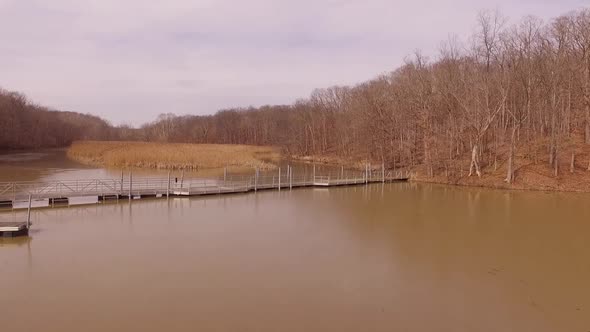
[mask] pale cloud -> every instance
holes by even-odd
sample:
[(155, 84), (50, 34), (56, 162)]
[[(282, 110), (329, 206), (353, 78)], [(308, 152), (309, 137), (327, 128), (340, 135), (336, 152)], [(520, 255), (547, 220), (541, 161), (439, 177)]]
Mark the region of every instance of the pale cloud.
[(465, 39), (473, 29), (477, 12), (483, 9), (498, 9), (514, 21), (529, 13), (547, 19), (587, 5), (589, 1), (571, 0), (525, 0), (518, 3), (512, 0), (484, 1), (451, 1), (331, 0), (321, 1), (303, 0), (285, 1), (171, 0), (165, 1), (121, 0), (0, 0), (0, 87), (22, 91), (36, 102), (60, 109), (97, 114), (116, 123), (127, 122), (137, 124), (154, 119), (159, 113), (170, 112), (181, 114), (209, 114), (226, 107), (271, 104), (285, 104), (309, 95), (313, 88), (341, 84), (353, 84), (391, 70), (402, 63), (405, 56), (420, 48), (427, 55), (435, 56), (439, 43), (453, 33)]

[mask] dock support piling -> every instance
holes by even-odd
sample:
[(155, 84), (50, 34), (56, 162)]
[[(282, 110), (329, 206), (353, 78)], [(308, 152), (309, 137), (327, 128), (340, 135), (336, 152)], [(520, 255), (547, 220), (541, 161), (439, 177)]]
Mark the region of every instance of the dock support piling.
[(259, 174), (258, 168), (255, 168), (254, 185), (254, 190), (256, 193), (257, 189), (258, 175), (258, 172)]
[(129, 175), (129, 182), (130, 180), (129, 189), (129, 197), (128, 197), (131, 202), (132, 196), (132, 173), (130, 170)]
[(292, 172), (292, 168), (293, 167), (289, 166), (289, 189), (292, 190), (292, 177), (293, 179)]
[(385, 183), (385, 166), (383, 162), (382, 165), (382, 183)]
[(171, 174), (169, 170), (168, 172), (168, 177), (167, 186), (167, 190), (166, 197), (169, 198), (170, 190), (170, 182)]
[(31, 214), (32, 200), (32, 194), (29, 194), (28, 210), (27, 215), (27, 224), (26, 222), (27, 233), (30, 226), (30, 218)]
[(278, 171), (278, 189), (280, 192), (281, 188), (281, 169), (279, 166)]
[(184, 170), (183, 168), (181, 175), (181, 180), (180, 185), (181, 191), (183, 188), (184, 172)]

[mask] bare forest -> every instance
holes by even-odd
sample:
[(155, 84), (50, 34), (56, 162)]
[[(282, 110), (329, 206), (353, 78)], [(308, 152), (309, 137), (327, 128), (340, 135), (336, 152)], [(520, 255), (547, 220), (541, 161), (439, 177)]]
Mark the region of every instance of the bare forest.
[(58, 112), (28, 102), (25, 96), (19, 93), (5, 91), (0, 89), (0, 150), (19, 149), (28, 149), (62, 147), (70, 145), (74, 140), (97, 139), (109, 139), (116, 131), (109, 123), (95, 116), (71, 112)]
[[(496, 12), (483, 12), (478, 15), (476, 29), (466, 41), (451, 38), (441, 43), (438, 53), (428, 56), (416, 51), (396, 70), (355, 86), (337, 86), (313, 91), (310, 97), (289, 105), (228, 109), (209, 116), (161, 114), (158, 119), (139, 128), (113, 127), (98, 119), (71, 113), (50, 113), (42, 108), (29, 105), (17, 96), (5, 93), (0, 96), (1, 131), (0, 147), (36, 147), (44, 144), (65, 145), (76, 139), (138, 140), (160, 142), (270, 145), (279, 147), (289, 156), (336, 160), (349, 163), (370, 162), (392, 168), (404, 167), (419, 169), (424, 177), (455, 179), (495, 174), (507, 183), (513, 183), (522, 167), (536, 167), (556, 177), (563, 173), (590, 170), (590, 10), (580, 10), (545, 22), (531, 16), (512, 23)], [(50, 130), (63, 123), (67, 131)]]

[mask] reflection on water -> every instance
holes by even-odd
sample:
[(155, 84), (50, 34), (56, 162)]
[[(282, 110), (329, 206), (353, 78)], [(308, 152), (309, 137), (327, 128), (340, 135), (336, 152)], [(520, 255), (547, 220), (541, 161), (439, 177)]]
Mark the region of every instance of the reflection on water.
[(33, 152), (8, 152), (0, 153), (0, 182), (25, 181), (56, 180), (78, 178), (92, 178), (97, 177), (101, 178), (109, 175), (109, 171), (86, 166), (70, 160), (66, 156), (66, 151), (63, 149), (49, 149)]
[(42, 159), (49, 157), (50, 153), (48, 152), (20, 152), (18, 153), (0, 154), (0, 162), (7, 163), (20, 163), (36, 161)]
[[(128, 179), (131, 170), (134, 178), (149, 177), (167, 177), (169, 171), (164, 169), (125, 169), (93, 167), (84, 165), (67, 158), (66, 149), (50, 149), (33, 152), (0, 152), (0, 182), (27, 181), (45, 181), (91, 179), (104, 179), (111, 178), (118, 179), (122, 176)], [(217, 169), (203, 169), (184, 172), (185, 178), (216, 178), (223, 177), (225, 171), (222, 167)], [(322, 165), (316, 165), (317, 175), (352, 176), (353, 171), (342, 169), (338, 167)], [(294, 176), (305, 175), (310, 177), (313, 172), (313, 165), (301, 163), (291, 163), (296, 166)], [(254, 175), (255, 170), (247, 167), (228, 167), (228, 175)], [(283, 176), (286, 176), (287, 165), (290, 163), (283, 160), (280, 164)], [(174, 178), (180, 178), (183, 172), (179, 170), (172, 170), (170, 175)], [(261, 175), (278, 173), (278, 170), (261, 171)]]
[(26, 246), (30, 248), (30, 243), (32, 240), (32, 236), (10, 237), (1, 237), (0, 235), (0, 247), (5, 247), (14, 246), (18, 247), (22, 246)]
[(33, 211), (34, 239), (0, 240), (0, 310), (3, 314), (3, 331), (253, 331), (588, 331), (590, 327), (590, 245), (590, 214), (589, 195), (513, 192), (408, 184), (378, 184), (346, 188), (312, 189), (187, 199), (147, 200), (92, 206)]

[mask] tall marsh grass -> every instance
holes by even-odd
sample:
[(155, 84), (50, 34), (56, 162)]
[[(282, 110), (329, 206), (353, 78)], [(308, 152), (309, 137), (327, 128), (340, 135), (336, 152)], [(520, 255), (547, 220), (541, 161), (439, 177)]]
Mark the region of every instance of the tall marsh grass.
[(224, 167), (228, 166), (255, 167), (266, 169), (275, 168), (273, 162), (277, 162), (281, 156), (277, 148), (244, 145), (200, 144), (135, 142), (113, 141), (79, 141), (72, 144), (67, 153), (69, 158), (88, 165), (125, 168), (124, 167), (152, 168), (165, 169), (188, 169), (192, 170)]

